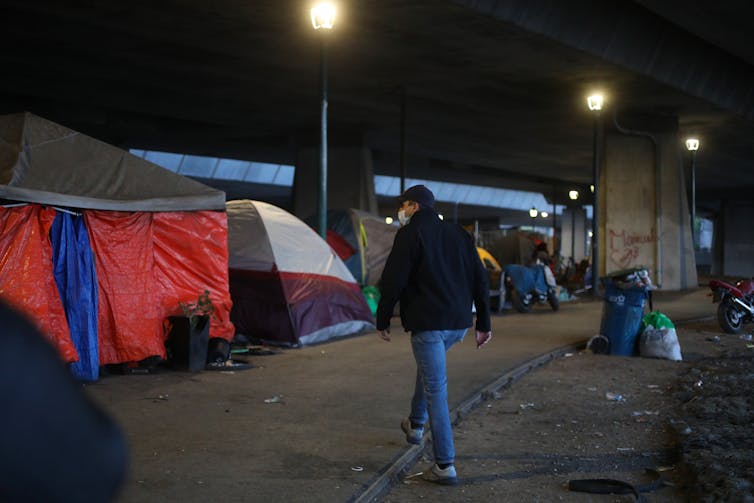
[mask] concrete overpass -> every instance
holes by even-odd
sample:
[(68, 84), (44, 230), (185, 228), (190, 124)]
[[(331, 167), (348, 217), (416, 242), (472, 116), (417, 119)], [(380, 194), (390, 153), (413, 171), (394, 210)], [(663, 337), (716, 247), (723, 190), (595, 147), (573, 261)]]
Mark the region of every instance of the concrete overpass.
[[(405, 112), (406, 171), (409, 177), (539, 191), (558, 204), (568, 204), (567, 191), (575, 187), (586, 197), (592, 178), (592, 118), (585, 105), (586, 94), (601, 87), (608, 99), (603, 119), (600, 237), (601, 272), (641, 262), (651, 264), (666, 288), (683, 288), (695, 282), (687, 193), (689, 162), (681, 141), (688, 135), (701, 137), (702, 146), (696, 157), (697, 214), (715, 220), (718, 234), (713, 273), (754, 274), (749, 258), (754, 250), (747, 223), (754, 217), (754, 168), (754, 48), (747, 23), (754, 15), (754, 5), (742, 0), (696, 5), (673, 0), (627, 1), (360, 0), (340, 2), (339, 21), (328, 42), (329, 68), (331, 171), (330, 206), (348, 205), (366, 207), (376, 204), (369, 182), (371, 174), (398, 175), (401, 157), (401, 114)], [(303, 1), (186, 1), (175, 4), (130, 1), (86, 2), (1, 0), (0, 7), (3, 77), (0, 81), (0, 113), (28, 110), (119, 146), (297, 165), (297, 185), (291, 207), (301, 214), (312, 212), (319, 118), (319, 39), (307, 20), (309, 4)], [(475, 207), (459, 209), (460, 218), (498, 217), (494, 211)]]

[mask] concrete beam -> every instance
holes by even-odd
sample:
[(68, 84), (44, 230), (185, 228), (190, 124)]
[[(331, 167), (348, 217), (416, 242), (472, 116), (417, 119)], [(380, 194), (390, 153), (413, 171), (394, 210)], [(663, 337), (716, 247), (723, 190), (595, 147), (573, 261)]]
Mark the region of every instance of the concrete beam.
[(583, 51), (708, 101), (748, 119), (754, 119), (754, 68), (738, 58), (678, 27), (667, 20), (635, 3), (627, 0), (572, 0), (565, 2), (546, 0), (514, 0), (502, 2), (495, 0), (453, 0), (458, 3), (481, 13), (556, 40), (566, 45)]

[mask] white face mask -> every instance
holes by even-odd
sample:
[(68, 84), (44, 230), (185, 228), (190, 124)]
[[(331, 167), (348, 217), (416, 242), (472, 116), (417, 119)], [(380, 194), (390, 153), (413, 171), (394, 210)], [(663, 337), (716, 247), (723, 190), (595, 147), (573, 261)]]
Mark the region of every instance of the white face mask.
[(402, 227), (408, 224), (410, 220), (410, 217), (406, 215), (405, 210), (402, 209), (398, 211), (398, 219)]

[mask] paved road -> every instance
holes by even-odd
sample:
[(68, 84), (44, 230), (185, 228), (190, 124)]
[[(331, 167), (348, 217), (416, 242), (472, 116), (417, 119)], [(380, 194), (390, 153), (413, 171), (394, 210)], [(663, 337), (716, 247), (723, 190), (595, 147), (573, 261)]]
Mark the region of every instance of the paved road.
[[(154, 375), (109, 377), (87, 387), (90, 395), (116, 417), (126, 432), (131, 448), (131, 468), (120, 502), (189, 501), (296, 501), (319, 502), (347, 501), (357, 494), (402, 452), (406, 445), (399, 429), (399, 420), (407, 414), (415, 373), (408, 337), (395, 325), (391, 344), (382, 341), (373, 333), (307, 348), (284, 351), (277, 355), (251, 358), (256, 368), (233, 373), (207, 372), (196, 374), (166, 372)], [(556, 314), (544, 306), (525, 316), (507, 311), (493, 319), (494, 341), (478, 351), (471, 336), (449, 353), (450, 404), (452, 408), (506, 371), (550, 349), (586, 340), (598, 331), (602, 302), (564, 303)], [(677, 320), (714, 314), (714, 308), (702, 289), (689, 292), (655, 295), (655, 306)], [(281, 397), (282, 403), (265, 403), (273, 397)]]

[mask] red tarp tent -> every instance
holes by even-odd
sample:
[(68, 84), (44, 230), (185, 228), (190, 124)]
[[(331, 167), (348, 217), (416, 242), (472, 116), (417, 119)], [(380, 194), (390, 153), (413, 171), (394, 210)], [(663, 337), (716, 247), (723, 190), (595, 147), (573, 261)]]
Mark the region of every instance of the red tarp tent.
[(159, 167), (127, 152), (31, 114), (0, 115), (0, 197), (7, 203), (30, 203), (26, 206), (6, 205), (0, 209), (0, 225), (3, 231), (0, 246), (0, 296), (31, 318), (55, 344), (66, 361), (74, 361), (77, 357), (71, 342), (73, 326), (69, 329), (60, 299), (61, 292), (57, 295), (48, 233), (52, 222), (61, 211), (72, 210), (84, 219), (96, 270), (96, 306), (87, 306), (98, 313), (96, 321), (99, 365), (135, 361), (155, 355), (165, 357), (163, 321), (168, 315), (181, 314), (178, 302), (195, 302), (201, 292), (209, 290), (216, 318), (211, 321), (210, 336), (230, 340), (235, 332), (229, 317), (231, 302), (228, 290), (227, 247), (227, 224), (224, 193)]

